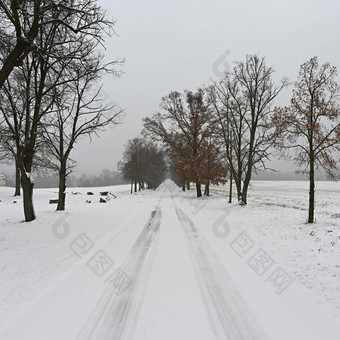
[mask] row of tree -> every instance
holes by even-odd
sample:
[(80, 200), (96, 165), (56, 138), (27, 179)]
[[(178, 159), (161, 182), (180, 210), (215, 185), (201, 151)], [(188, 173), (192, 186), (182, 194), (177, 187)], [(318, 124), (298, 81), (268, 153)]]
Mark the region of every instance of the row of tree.
[(135, 138), (128, 141), (127, 145), (126, 145), (122, 161), (118, 163), (118, 168), (125, 179), (131, 182), (131, 193), (145, 188), (150, 189), (156, 188), (162, 183), (165, 178), (167, 169), (165, 154), (163, 150), (159, 148), (152, 142), (142, 138)]
[(108, 19), (105, 11), (98, 5), (96, 0), (74, 0), (52, 1), (36, 0), (26, 1), (9, 0), (0, 2), (0, 18), (2, 22), (0, 34), (0, 61), (1, 65), (0, 76), (0, 151), (3, 157), (13, 160), (16, 166), (17, 177), (16, 194), (20, 194), (20, 183), (23, 191), (25, 221), (31, 221), (35, 219), (33, 203), (33, 189), (34, 185), (31, 174), (33, 169), (46, 168), (59, 172), (59, 197), (58, 210), (65, 210), (66, 176), (71, 172), (74, 162), (70, 157), (71, 152), (79, 138), (96, 134), (109, 124), (114, 124), (118, 113), (103, 102), (100, 81), (104, 74), (118, 76), (116, 69), (119, 60), (106, 62), (102, 52), (104, 39), (113, 32), (114, 21)]
[(233, 183), (235, 184), (240, 205), (247, 205), (248, 190), (253, 174), (267, 168), (267, 162), (276, 150), (295, 161), (309, 177), (310, 187), (308, 223), (314, 223), (315, 188), (315, 168), (323, 168), (331, 179), (333, 178), (340, 151), (340, 127), (339, 86), (336, 81), (336, 68), (326, 64), (320, 66), (316, 56), (302, 65), (295, 84), (290, 105), (285, 107), (273, 107), (274, 100), (289, 83), (284, 77), (277, 85), (273, 80), (274, 68), (266, 66), (265, 59), (255, 55), (247, 55), (244, 61), (236, 62), (231, 72), (227, 72), (222, 80), (213, 82), (193, 93), (187, 90), (183, 93), (173, 92), (163, 98), (160, 105), (161, 111), (144, 120), (143, 134), (150, 137), (154, 140), (162, 143), (175, 161), (175, 168), (183, 183), (183, 189), (187, 181), (196, 183), (197, 197), (202, 196), (201, 183), (206, 185), (205, 193), (209, 195), (209, 183), (225, 183), (228, 175), (230, 182), (229, 202), (231, 202)]

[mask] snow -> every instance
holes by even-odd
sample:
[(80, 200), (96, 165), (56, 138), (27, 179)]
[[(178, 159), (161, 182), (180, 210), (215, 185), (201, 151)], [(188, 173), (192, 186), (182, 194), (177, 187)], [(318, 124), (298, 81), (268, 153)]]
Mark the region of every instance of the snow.
[[(227, 187), (211, 187), (212, 196), (196, 199), (194, 190), (184, 193), (170, 181), (165, 181), (156, 191), (147, 190), (131, 195), (127, 186), (67, 189), (66, 212), (55, 212), (56, 205), (48, 205), (49, 199), (57, 198), (57, 189), (36, 189), (34, 195), (37, 220), (29, 223), (23, 223), (21, 198), (12, 197), (14, 188), (0, 187), (0, 298), (0, 339), (103, 339), (262, 339), (339, 339), (340, 309), (340, 183), (317, 182), (316, 211), (317, 224), (307, 224), (308, 182), (254, 181), (250, 190), (248, 206), (242, 207), (235, 203), (227, 204)], [(105, 203), (99, 203), (101, 191), (109, 191), (118, 197)], [(116, 286), (118, 274), (125, 277), (125, 286)], [(279, 284), (274, 276), (285, 273), (285, 284)], [(86, 195), (90, 190), (94, 196)]]

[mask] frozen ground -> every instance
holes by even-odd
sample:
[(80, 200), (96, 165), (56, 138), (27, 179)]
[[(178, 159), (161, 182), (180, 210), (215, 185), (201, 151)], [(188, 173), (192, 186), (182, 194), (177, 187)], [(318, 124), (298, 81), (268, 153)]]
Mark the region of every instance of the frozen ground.
[[(212, 197), (196, 199), (193, 191), (183, 193), (168, 180), (157, 190), (130, 195), (126, 185), (107, 188), (70, 189), (67, 199), (67, 213), (54, 212), (56, 206), (48, 205), (48, 200), (56, 197), (56, 190), (42, 189), (35, 191), (35, 203), (38, 219), (30, 224), (23, 223), (21, 200), (14, 204), (11, 188), (0, 188), (0, 339), (274, 339), (338, 339), (340, 332), (339, 322), (340, 312), (340, 183), (317, 182), (317, 224), (306, 225), (308, 192), (308, 182), (253, 182), (247, 207), (226, 203), (226, 188), (218, 187), (212, 188)], [(118, 197), (105, 203), (99, 203), (99, 191), (109, 190)], [(93, 191), (95, 195), (87, 196), (86, 191)]]

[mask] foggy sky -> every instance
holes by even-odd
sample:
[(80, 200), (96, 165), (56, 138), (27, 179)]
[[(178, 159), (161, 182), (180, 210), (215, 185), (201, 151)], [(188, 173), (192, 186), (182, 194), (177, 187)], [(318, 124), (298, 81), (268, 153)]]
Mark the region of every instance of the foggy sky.
[[(127, 59), (122, 69), (126, 73), (118, 80), (106, 78), (104, 89), (110, 101), (127, 110), (123, 125), (107, 130), (99, 139), (94, 137), (90, 144), (87, 138), (80, 142), (71, 156), (79, 162), (75, 173), (97, 174), (103, 168), (115, 169), (117, 163), (121, 158), (124, 145), (128, 140), (139, 135), (142, 127), (141, 119), (158, 111), (161, 97), (173, 90), (194, 90), (198, 87), (208, 83), (210, 79), (217, 79), (224, 70), (229, 70), (234, 60), (243, 60), (246, 54), (256, 53), (265, 57), (268, 66), (273, 66), (276, 71), (275, 81), (287, 76), (291, 82), (296, 79), (299, 65), (316, 55), (322, 63), (328, 61), (340, 69), (340, 2), (333, 0), (318, 1), (314, 0), (233, 0), (229, 1), (217, 0), (156, 0), (131, 1), (125, 0), (99, 0), (100, 4), (109, 10), (111, 16), (117, 20), (115, 28), (117, 35), (106, 43), (108, 58), (121, 57)], [(283, 105), (288, 103), (292, 86), (276, 100), (275, 104)]]

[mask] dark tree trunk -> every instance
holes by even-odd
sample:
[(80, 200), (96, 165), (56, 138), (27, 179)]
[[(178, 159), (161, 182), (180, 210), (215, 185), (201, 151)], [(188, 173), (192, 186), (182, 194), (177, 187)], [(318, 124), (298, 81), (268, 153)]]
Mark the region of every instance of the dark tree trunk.
[(242, 175), (240, 171), (237, 174), (237, 176), (235, 173), (234, 180), (236, 187), (238, 200), (239, 202), (242, 198)]
[(135, 180), (134, 183), (134, 191), (136, 194), (137, 190), (137, 180)]
[(185, 193), (186, 189), (186, 185), (184, 181), (182, 184), (182, 191), (184, 191)]
[[(232, 203), (232, 191), (233, 173), (233, 169), (231, 164), (230, 166), (230, 180), (229, 195), (229, 199), (228, 203)], [(232, 159), (233, 149), (232, 151), (232, 146), (233, 145), (229, 144), (229, 149), (230, 159)], [(230, 140), (232, 140), (232, 130), (231, 132), (228, 125), (228, 131), (230, 134)], [(228, 124), (229, 126), (229, 122), (228, 120)]]
[(31, 180), (21, 168), (21, 183), (23, 191), (23, 201), (24, 209), (25, 221), (28, 222), (35, 220), (36, 216), (35, 215), (33, 204), (33, 190), (34, 184)]
[[(244, 181), (242, 191), (241, 200), (239, 203), (242, 205), (246, 205), (247, 203), (247, 196), (249, 185), (251, 180), (253, 164), (253, 159), (252, 155), (253, 151), (253, 145), (251, 141), (250, 143), (249, 150), (249, 154), (247, 162), (248, 162), (247, 166), (247, 170)], [(254, 129), (251, 134), (251, 140), (253, 140), (255, 139), (254, 135), (255, 133)]]
[(204, 195), (209, 196), (210, 196), (210, 185), (208, 184), (206, 184), (205, 187)]
[(315, 192), (314, 165), (314, 159), (315, 158), (311, 157), (310, 162), (310, 167), (309, 186), (309, 208), (308, 219), (308, 223), (314, 223), (314, 214), (315, 196)]
[[(248, 170), (246, 175), (245, 178), (243, 185), (242, 191), (240, 204), (242, 205), (246, 205), (247, 203), (247, 195), (249, 186), (251, 179), (251, 177), (252, 165), (248, 165)], [(251, 161), (248, 162), (252, 162), (252, 159)], [(248, 163), (251, 164), (253, 163)]]
[(133, 180), (131, 180), (131, 195), (133, 192)]
[(232, 203), (232, 186), (233, 178), (232, 171), (230, 171), (230, 180), (229, 195), (229, 199), (228, 203)]
[(186, 184), (186, 189), (189, 190), (190, 190), (190, 184), (189, 180)]
[(66, 164), (62, 164), (60, 169), (59, 172), (59, 187), (58, 200), (57, 211), (61, 211), (65, 210), (66, 189)]
[(240, 205), (247, 205), (247, 194), (250, 181), (250, 177), (248, 175), (247, 173), (247, 175), (243, 185), (243, 188), (241, 196)]
[(242, 199), (242, 191), (241, 184), (240, 182), (235, 180), (236, 189), (237, 193), (238, 201), (241, 201)]
[(202, 195), (201, 187), (201, 183), (200, 182), (196, 182), (196, 187), (197, 197), (201, 197)]
[(14, 196), (19, 196), (21, 195), (20, 191), (21, 185), (20, 180), (21, 182), (20, 169), (20, 162), (17, 156), (16, 164), (16, 168), (15, 185), (15, 192)]

